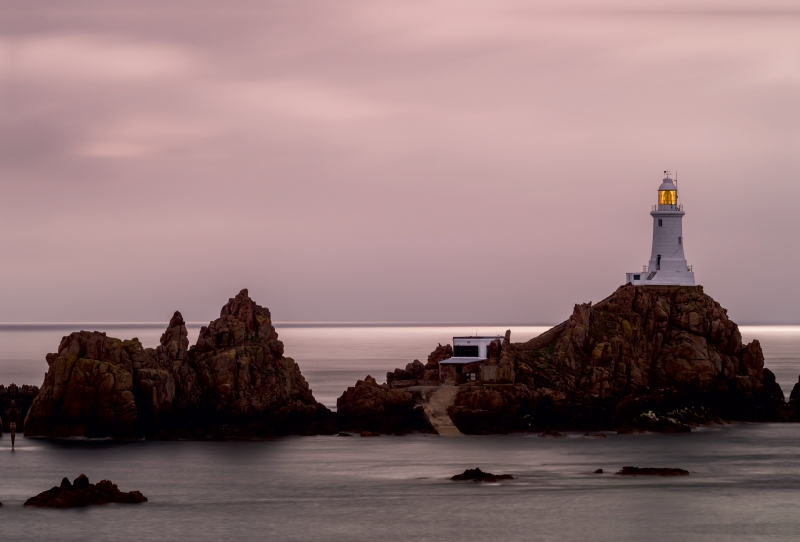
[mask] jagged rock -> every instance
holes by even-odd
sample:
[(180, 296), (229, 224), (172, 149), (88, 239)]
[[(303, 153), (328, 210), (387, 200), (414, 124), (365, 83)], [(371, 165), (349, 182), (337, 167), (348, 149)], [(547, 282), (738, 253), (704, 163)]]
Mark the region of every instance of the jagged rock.
[(0, 384), (0, 436), (5, 431), (10, 431), (10, 424), (15, 423), (19, 431), (23, 428), (24, 420), (31, 405), (39, 392), (38, 386), (26, 385), (18, 386), (12, 383), (7, 387)]
[(82, 473), (71, 483), (65, 476), (60, 485), (27, 500), (23, 505), (44, 508), (61, 508), (82, 507), (92, 505), (100, 505), (112, 503), (123, 504), (139, 504), (149, 500), (138, 491), (122, 492), (118, 489), (117, 485), (107, 480), (103, 480), (97, 484), (90, 484), (88, 478)]
[(530, 405), (533, 398), (531, 392), (525, 384), (486, 387), (482, 386), (472, 386), (467, 384), (461, 386), (458, 394), (455, 398), (454, 405), (449, 408), (448, 412), (454, 423), (462, 433), (471, 434), (503, 433), (530, 430), (531, 411)]
[(363, 380), (359, 380), (354, 387), (349, 387), (337, 401), (337, 415), (340, 428), (344, 430), (367, 431), (390, 433), (425, 430), (431, 430), (421, 406), (416, 405), (413, 393), (402, 389), (391, 389), (387, 384), (379, 385), (373, 377), (368, 376)]
[[(506, 393), (502, 401), (494, 394), (471, 387), (462, 389), (455, 401), (460, 409), (452, 419), (462, 432), (494, 432), (498, 426), (505, 430), (562, 428), (591, 430), (638, 426), (655, 431), (688, 431), (692, 425), (718, 419), (731, 420), (774, 421), (785, 420), (788, 415), (780, 388), (769, 370), (764, 369), (764, 359), (758, 340), (743, 346), (738, 326), (728, 318), (726, 311), (699, 287), (648, 287), (627, 285), (619, 288), (605, 303), (576, 305), (571, 318), (544, 339), (536, 338), (526, 343), (503, 345), (501, 356), (514, 367), (514, 389), (523, 384), (529, 393)], [(800, 415), (800, 394), (798, 390), (797, 410)]]
[(490, 482), (496, 482), (500, 480), (505, 480), (514, 479), (513, 475), (507, 474), (494, 475), (493, 473), (483, 472), (479, 467), (474, 469), (467, 469), (461, 474), (452, 476), (450, 479), (456, 481)]
[(426, 385), (436, 385), (440, 384), (439, 370), (439, 362), (449, 358), (453, 356), (453, 350), (451, 345), (444, 345), (439, 344), (429, 355), (427, 359), (427, 363), (423, 365), (419, 360), (414, 360), (413, 362), (406, 365), (405, 369), (398, 368), (393, 371), (387, 373), (387, 384), (397, 383), (401, 381), (413, 383), (413, 384), (420, 383)]
[(637, 476), (635, 475), (656, 476), (681, 476), (690, 475), (689, 471), (677, 468), (654, 468), (650, 467), (642, 468), (629, 466), (625, 466), (615, 474), (620, 475), (630, 475)]
[(25, 432), (27, 436), (151, 437), (240, 436), (298, 433), (336, 433), (335, 415), (315, 400), (296, 363), (283, 355), (283, 345), (272, 325), (269, 311), (253, 302), (245, 289), (223, 307), (219, 318), (202, 328), (196, 345), (189, 349), (185, 323), (179, 311), (174, 314), (156, 349), (144, 348), (137, 339), (122, 341), (98, 332), (80, 331), (63, 338), (57, 353), (46, 356), (49, 366), (44, 383), (26, 418)]

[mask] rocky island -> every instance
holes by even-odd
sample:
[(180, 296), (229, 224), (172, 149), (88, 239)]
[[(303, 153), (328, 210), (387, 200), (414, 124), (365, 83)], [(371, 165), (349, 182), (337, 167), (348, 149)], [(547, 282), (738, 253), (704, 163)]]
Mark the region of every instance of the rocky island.
[(97, 437), (197, 438), (329, 433), (337, 433), (335, 415), (315, 400), (297, 364), (284, 355), (284, 348), (273, 326), (269, 310), (258, 305), (243, 290), (223, 307), (219, 318), (202, 327), (196, 344), (189, 348), (185, 323), (179, 311), (172, 317), (156, 348), (144, 348), (138, 339), (120, 340), (99, 332), (79, 331), (63, 338), (57, 352), (47, 355), (48, 370), (42, 386), (27, 412), (24, 428), (25, 436), (66, 437), (76, 436)]
[(600, 302), (575, 305), (571, 318), (528, 342), (512, 343), (509, 333), (489, 341), (486, 358), (464, 366), (470, 373), (453, 371), (453, 347), (439, 344), (423, 363), (417, 360), (389, 373), (384, 384), (368, 376), (343, 392), (333, 413), (315, 400), (297, 364), (285, 355), (268, 309), (258, 306), (244, 289), (221, 309), (220, 318), (201, 328), (196, 344), (189, 347), (185, 323), (179, 311), (172, 317), (156, 348), (144, 348), (138, 339), (120, 340), (96, 331), (77, 331), (63, 338), (57, 352), (47, 355), (48, 370), (42, 387), (0, 387), (0, 404), (6, 417), (24, 418), (24, 435), (49, 437), (182, 438), (246, 438), (291, 434), (335, 434), (346, 430), (363, 434), (425, 432), (480, 434), (531, 431), (558, 437), (563, 430), (616, 430), (622, 433), (649, 431), (683, 432), (698, 424), (725, 421), (800, 421), (800, 382), (792, 391), (789, 404), (765, 363), (758, 340), (744, 345), (738, 328), (721, 306), (698, 286), (635, 286), (628, 283)]
[(691, 426), (714, 421), (797, 421), (800, 402), (800, 384), (796, 385), (788, 406), (772, 372), (764, 368), (764, 357), (758, 340), (744, 345), (737, 325), (727, 317), (727, 312), (699, 286), (635, 286), (627, 284), (599, 303), (577, 304), (568, 320), (526, 343), (512, 343), (508, 332), (504, 340), (496, 340), (483, 364), (493, 370), (479, 373), (504, 376), (488, 380), (437, 379), (436, 365), (453, 354), (440, 346), (432, 353), (426, 366), (417, 361), (387, 375), (387, 384), (379, 384), (370, 376), (345, 392), (339, 400), (340, 426), (391, 432), (426, 425), (415, 412), (439, 387), (458, 386), (446, 411), (459, 432), (476, 434), (550, 430), (689, 431)]

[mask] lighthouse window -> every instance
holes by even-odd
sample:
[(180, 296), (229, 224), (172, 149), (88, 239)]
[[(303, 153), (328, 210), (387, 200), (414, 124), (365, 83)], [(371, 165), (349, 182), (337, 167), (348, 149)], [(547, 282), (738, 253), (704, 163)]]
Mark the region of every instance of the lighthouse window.
[(659, 270), (660, 270), (661, 255), (657, 255), (657, 260), (656, 269)]
[(677, 190), (659, 190), (659, 205), (677, 205)]
[(678, 240), (679, 245), (682, 245), (682, 236), (680, 236), (679, 235)]
[(663, 226), (662, 219), (659, 219), (658, 221), (658, 225), (659, 227)]
[(639, 280), (641, 279), (641, 276), (639, 275), (633, 275), (633, 279), (638, 281)]

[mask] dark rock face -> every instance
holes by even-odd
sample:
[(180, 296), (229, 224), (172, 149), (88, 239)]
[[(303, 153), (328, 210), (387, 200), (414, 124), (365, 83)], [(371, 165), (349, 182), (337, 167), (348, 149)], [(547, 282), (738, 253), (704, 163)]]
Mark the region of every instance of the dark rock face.
[(453, 357), (453, 350), (451, 345), (443, 345), (439, 344), (429, 355), (427, 359), (427, 363), (423, 365), (419, 360), (414, 360), (413, 362), (406, 365), (405, 369), (398, 368), (391, 372), (387, 372), (387, 384), (391, 384), (395, 382), (403, 381), (411, 383), (422, 383), (430, 385), (436, 385), (440, 384), (439, 368), (439, 363), (444, 360)]
[(5, 431), (10, 431), (10, 424), (15, 423), (18, 430), (22, 430), (24, 421), (28, 411), (39, 391), (39, 387), (28, 385), (18, 386), (12, 383), (7, 387), (0, 385), (0, 421), (0, 435)]
[(407, 390), (390, 388), (387, 384), (379, 385), (374, 378), (368, 376), (363, 380), (359, 380), (354, 387), (349, 387), (337, 401), (337, 415), (340, 428), (346, 430), (391, 433), (414, 431), (432, 431), (421, 406), (417, 405), (413, 394)]
[(615, 474), (620, 475), (627, 475), (662, 476), (685, 476), (690, 474), (688, 471), (677, 468), (656, 468), (648, 467), (642, 468), (629, 466), (625, 466)]
[(63, 479), (60, 486), (41, 493), (27, 500), (23, 505), (44, 508), (67, 508), (114, 503), (123, 504), (137, 504), (146, 502), (147, 498), (138, 491), (122, 492), (118, 489), (117, 485), (107, 480), (103, 480), (97, 484), (90, 484), (88, 478), (82, 473), (71, 484), (67, 477)]
[(253, 303), (245, 289), (223, 307), (220, 318), (202, 328), (196, 345), (189, 349), (185, 323), (179, 311), (174, 314), (156, 349), (143, 348), (138, 339), (123, 340), (107, 337), (105, 333), (80, 331), (63, 338), (57, 353), (47, 355), (49, 368), (42, 387), (26, 416), (25, 436), (154, 437), (257, 436), (274, 434), (336, 432), (335, 416), (315, 400), (296, 363), (283, 355), (283, 343), (279, 341), (268, 310)]
[(782, 393), (771, 372), (764, 368), (764, 359), (758, 340), (743, 346), (738, 326), (728, 318), (725, 310), (699, 287), (636, 287), (629, 285), (620, 288), (608, 299), (595, 307), (590, 304), (576, 305), (571, 318), (544, 341), (538, 338), (527, 343), (503, 345), (503, 356), (513, 359), (515, 382), (505, 390), (466, 386), (456, 399), (457, 411), (452, 414), (454, 422), (462, 432), (495, 432), (501, 419), (503, 429), (522, 430), (557, 428), (570, 429), (608, 429), (625, 425), (655, 430), (688, 430), (690, 425), (716, 419), (761, 421), (786, 419), (787, 413)]
[(495, 475), (491, 473), (483, 472), (479, 467), (474, 469), (467, 469), (462, 474), (453, 476), (449, 479), (456, 481), (492, 482), (496, 482), (500, 480), (505, 480), (514, 479), (513, 475), (505, 474)]

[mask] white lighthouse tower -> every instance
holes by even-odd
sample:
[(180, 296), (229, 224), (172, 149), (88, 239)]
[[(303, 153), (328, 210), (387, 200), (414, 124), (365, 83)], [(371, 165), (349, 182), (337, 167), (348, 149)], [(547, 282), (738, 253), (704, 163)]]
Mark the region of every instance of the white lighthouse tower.
[(682, 230), (683, 206), (678, 203), (678, 196), (676, 182), (671, 179), (669, 172), (665, 171), (665, 177), (658, 190), (658, 204), (653, 206), (651, 214), (653, 218), (653, 236), (652, 251), (650, 260), (641, 273), (626, 273), (626, 282), (635, 285), (695, 285), (695, 280), (692, 268), (688, 266), (684, 254), (684, 248)]

